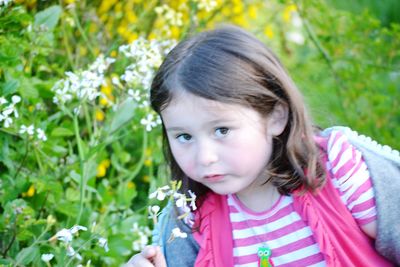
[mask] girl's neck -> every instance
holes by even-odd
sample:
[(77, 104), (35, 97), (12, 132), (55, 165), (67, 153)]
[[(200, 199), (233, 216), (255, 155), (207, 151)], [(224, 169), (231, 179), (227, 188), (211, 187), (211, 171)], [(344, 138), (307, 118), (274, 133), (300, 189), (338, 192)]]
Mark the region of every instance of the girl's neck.
[(244, 206), (251, 210), (255, 212), (262, 212), (270, 209), (279, 199), (280, 195), (276, 187), (269, 183), (256, 187), (253, 187), (243, 191), (236, 193), (237, 198), (241, 201)]

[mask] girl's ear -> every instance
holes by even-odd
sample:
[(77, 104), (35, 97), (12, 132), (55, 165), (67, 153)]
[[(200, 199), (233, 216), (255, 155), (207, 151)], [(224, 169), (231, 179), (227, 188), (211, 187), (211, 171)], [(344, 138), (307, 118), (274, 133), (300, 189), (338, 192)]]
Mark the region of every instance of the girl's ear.
[(270, 135), (275, 136), (279, 136), (284, 130), (288, 122), (288, 111), (289, 113), (287, 106), (282, 104), (276, 104), (273, 111), (272, 112), (269, 116), (268, 119), (268, 126), (267, 131)]

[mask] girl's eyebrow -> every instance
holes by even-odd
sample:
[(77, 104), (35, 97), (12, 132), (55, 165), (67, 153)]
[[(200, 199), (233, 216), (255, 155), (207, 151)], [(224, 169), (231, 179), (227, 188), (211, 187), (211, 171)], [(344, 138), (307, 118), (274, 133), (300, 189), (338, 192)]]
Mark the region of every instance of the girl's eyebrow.
[(167, 130), (165, 131), (181, 131), (185, 128), (179, 127), (170, 127), (165, 129)]
[[(206, 123), (205, 126), (211, 126), (217, 124), (223, 124), (230, 123), (234, 122), (234, 119), (215, 119), (217, 120), (212, 120)], [(170, 127), (166, 128), (166, 131), (184, 131), (185, 129), (186, 128), (182, 127), (172, 126), (174, 127)]]

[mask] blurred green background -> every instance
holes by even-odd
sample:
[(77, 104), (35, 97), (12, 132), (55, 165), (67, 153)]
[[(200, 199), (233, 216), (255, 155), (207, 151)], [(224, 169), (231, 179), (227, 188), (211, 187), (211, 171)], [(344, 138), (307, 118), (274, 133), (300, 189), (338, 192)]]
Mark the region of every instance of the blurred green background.
[[(168, 183), (166, 168), (162, 157), (159, 121), (148, 105), (148, 91), (151, 78), (165, 54), (175, 43), (189, 34), (211, 28), (222, 23), (236, 24), (254, 33), (278, 54), (303, 93), (316, 123), (322, 127), (337, 125), (348, 126), (382, 143), (399, 149), (400, 109), (400, 15), (400, 1), (333, 1), (313, 0), (295, 1), (273, 0), (267, 1), (181, 0), (177, 1), (143, 0), (44, 1), (40, 0), (0, 0), (0, 266), (119, 266), (149, 242), (153, 222), (149, 217), (149, 206), (165, 204), (148, 198), (149, 193)], [(85, 227), (77, 231), (74, 225)]]

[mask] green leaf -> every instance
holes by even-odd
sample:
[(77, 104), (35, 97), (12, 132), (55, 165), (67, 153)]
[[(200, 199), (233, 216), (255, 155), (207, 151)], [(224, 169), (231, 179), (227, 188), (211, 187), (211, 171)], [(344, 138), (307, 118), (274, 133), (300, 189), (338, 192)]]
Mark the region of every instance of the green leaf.
[(26, 265), (32, 262), (35, 258), (40, 256), (40, 252), (38, 247), (34, 246), (32, 247), (30, 247), (22, 249), (18, 254), (16, 258), (17, 263), (22, 263), (20, 264)]
[(74, 134), (75, 133), (71, 130), (67, 128), (59, 127), (56, 128), (55, 127), (51, 133), (51, 136), (56, 137), (60, 137), (73, 136)]
[(66, 198), (68, 201), (75, 202), (79, 201), (80, 197), (80, 192), (77, 190), (69, 187), (68, 189), (67, 187), (66, 194)]
[(42, 11), (37, 13), (35, 16), (34, 26), (36, 26), (45, 25), (48, 29), (52, 30), (57, 24), (60, 17), (62, 11), (61, 7), (56, 5), (57, 6), (52, 6)]
[(23, 98), (34, 99), (38, 99), (39, 95), (38, 90), (35, 88), (34, 83), (34, 79), (25, 79), (21, 78), (21, 83), (19, 87), (19, 92)]
[(6, 82), (3, 87), (2, 94), (4, 96), (10, 95), (15, 93), (19, 85), (19, 81), (17, 80), (11, 80), (7, 82)]
[(131, 99), (129, 99), (121, 103), (112, 119), (109, 132), (113, 132), (117, 130), (123, 125), (129, 121), (134, 117), (134, 111), (136, 107), (136, 106), (135, 102)]
[(69, 202), (66, 200), (61, 200), (59, 204), (56, 209), (58, 211), (72, 218), (74, 218), (77, 216), (79, 209), (78, 205), (74, 203)]

